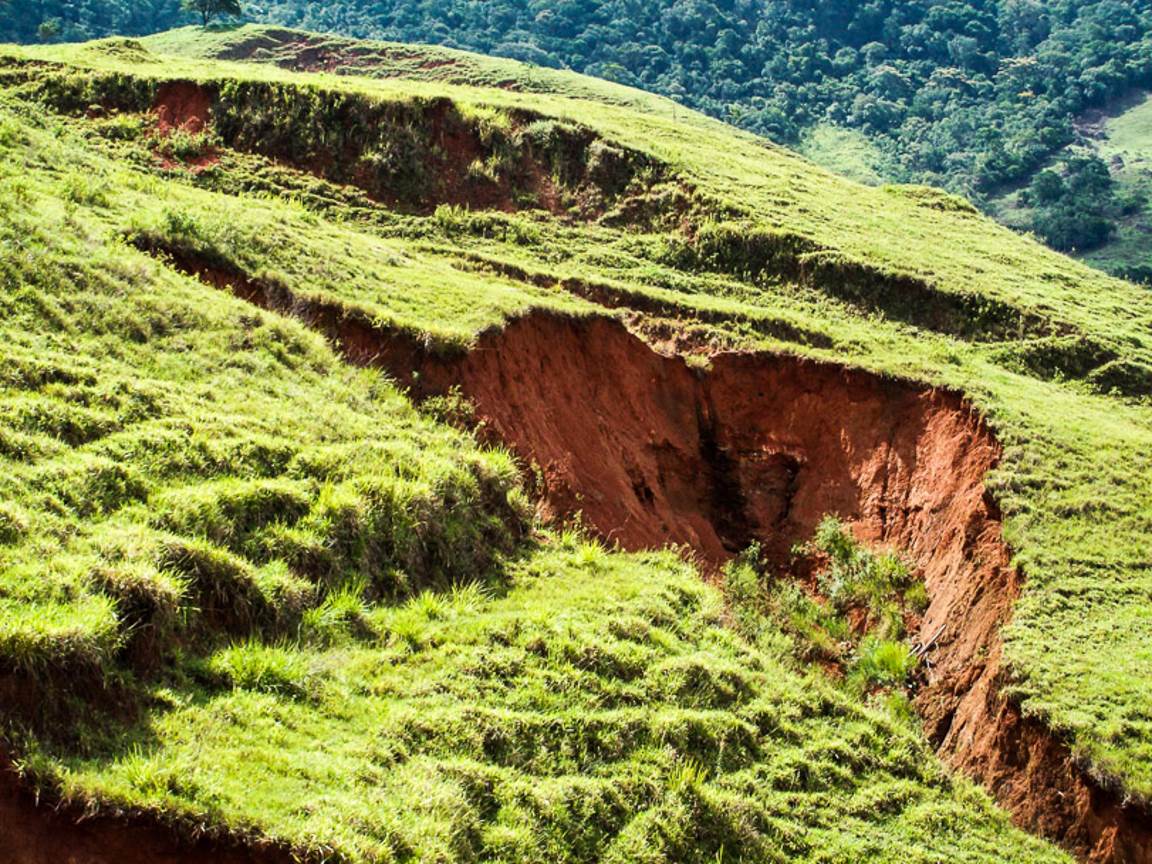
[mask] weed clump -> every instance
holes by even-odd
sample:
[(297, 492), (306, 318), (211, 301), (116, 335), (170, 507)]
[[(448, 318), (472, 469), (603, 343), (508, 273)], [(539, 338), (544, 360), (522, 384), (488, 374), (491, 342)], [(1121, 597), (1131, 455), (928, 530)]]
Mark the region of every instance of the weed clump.
[[(156, 133), (150, 139), (154, 151), (159, 155), (168, 159), (181, 162), (189, 162), (211, 156), (223, 145), (213, 126), (206, 126), (202, 129), (194, 130), (178, 127), (162, 134)], [(130, 135), (132, 130), (128, 128), (123, 131)]]
[(917, 579), (903, 558), (891, 551), (874, 552), (863, 547), (839, 519), (827, 515), (819, 524), (812, 540), (795, 548), (794, 556), (816, 558), (819, 568), (817, 582), (818, 592), (841, 614), (852, 608), (865, 609), (870, 619), (866, 627), (888, 638), (900, 639), (904, 636), (906, 615), (910, 612), (922, 612), (927, 606), (927, 596), (922, 582)]
[(851, 675), (863, 689), (874, 687), (900, 688), (907, 684), (919, 661), (913, 651), (906, 643), (880, 638), (870, 634), (861, 643), (856, 652), (856, 656), (851, 668)]
[(271, 645), (252, 639), (233, 645), (214, 654), (207, 662), (207, 671), (233, 688), (306, 699), (316, 694), (317, 681), (311, 673), (305, 656), (285, 645)]
[(762, 632), (767, 621), (792, 637), (785, 649), (804, 662), (816, 661), (831, 664), (857, 692), (866, 693), (904, 688), (911, 681), (919, 660), (905, 640), (908, 621), (926, 609), (928, 598), (923, 584), (899, 554), (891, 551), (876, 552), (866, 548), (853, 537), (848, 527), (836, 517), (826, 516), (819, 524), (811, 540), (793, 549), (794, 559), (815, 568), (815, 577), (807, 585), (795, 575), (765, 576), (759, 563), (760, 549), (753, 545), (725, 568), (725, 592), (738, 627), (745, 632)]

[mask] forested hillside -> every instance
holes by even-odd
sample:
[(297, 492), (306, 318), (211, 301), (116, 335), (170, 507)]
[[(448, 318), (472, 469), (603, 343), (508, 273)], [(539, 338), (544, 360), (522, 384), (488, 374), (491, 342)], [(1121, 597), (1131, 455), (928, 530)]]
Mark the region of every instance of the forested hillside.
[(1054, 147), (1069, 141), (1073, 114), (1117, 96), (1152, 73), (1152, 13), (1148, 3), (1008, 0), (877, 2), (790, 0), (676, 0), (644, 4), (623, 0), (604, 3), (441, 0), (312, 4), (282, 0), (270, 4), (269, 16), (279, 22), (383, 39), (429, 40), (548, 65), (561, 65), (678, 97), (688, 104), (784, 142), (796, 141), (804, 127), (828, 121), (864, 130), (892, 154), (898, 169), (949, 184), (983, 188), (1025, 175)]
[[(815, 2), (811, 0), (663, 0), (657, 3), (500, 0), (482, 3), (471, 0), (349, 0), (326, 4), (274, 0), (249, 9), (253, 18), (362, 37), (440, 43), (552, 66), (563, 66), (659, 92), (783, 142), (796, 142), (805, 128), (825, 121), (860, 129), (880, 142), (897, 172), (977, 190), (1022, 177), (1072, 137), (1071, 117), (1152, 79), (1152, 3), (1115, 0), (951, 0)], [(180, 16), (176, 0), (72, 2), (9, 3), (12, 20), (0, 29), (0, 38), (28, 42), (39, 34), (70, 40), (115, 32), (129, 34), (171, 25)]]
[[(584, 72), (672, 96), (685, 104), (802, 150), (813, 158), (860, 179), (928, 182), (980, 200), (1008, 185), (1029, 182), (1053, 154), (1076, 140), (1075, 117), (1152, 81), (1152, 4), (1146, 0), (911, 0), (833, 0), (663, 0), (659, 2), (562, 0), (416, 0), (350, 0), (321, 4), (292, 0), (274, 0), (249, 7), (249, 17), (285, 25), (378, 39), (435, 43)], [(1143, 205), (1114, 186), (1104, 161), (1091, 154), (1059, 165), (1068, 182), (1058, 188), (1047, 176), (1032, 191), (1023, 227), (1064, 251), (1084, 251), (1109, 241), (1120, 221)], [(184, 21), (177, 0), (94, 0), (84, 3), (46, 0), (10, 4), (0, 40), (73, 40), (114, 33), (137, 35)]]
[(174, 23), (189, 20), (181, 10), (180, 0), (85, 0), (79, 3), (68, 0), (0, 0), (0, 41), (30, 42), (41, 41), (79, 41), (93, 36), (117, 33), (143, 34), (165, 29)]

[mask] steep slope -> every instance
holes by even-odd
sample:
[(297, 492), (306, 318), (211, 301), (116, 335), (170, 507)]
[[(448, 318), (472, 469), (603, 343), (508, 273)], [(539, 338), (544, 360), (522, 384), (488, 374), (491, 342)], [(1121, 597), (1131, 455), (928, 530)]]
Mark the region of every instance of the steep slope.
[[(173, 217), (189, 189), (103, 157), (78, 130), (7, 100), (2, 110), (6, 166), (1, 241), (17, 254), (5, 256), (4, 333), (7, 412), (5, 514), (21, 520), (4, 544), (4, 723), (17, 768), (41, 799), (14, 787), (7, 765), (0, 788), (0, 832), (7, 861), (24, 862), (407, 860), (714, 860), (728, 852), (768, 861), (876, 858), (1064, 860), (1062, 854), (1015, 831), (982, 794), (944, 772), (913, 727), (789, 667), (770, 630), (761, 645), (725, 626), (721, 594), (674, 554), (623, 555), (568, 534), (509, 548), (522, 526), (506, 458), (414, 412), (381, 376), (348, 368), (303, 327), (180, 275), (122, 241), (122, 220), (139, 206)], [(139, 417), (124, 402), (151, 408)]]
[[(915, 85), (886, 61), (869, 72), (876, 81), (842, 85), (845, 94), (857, 96), (849, 123), (843, 104), (832, 112), (840, 121), (808, 116), (798, 137), (784, 139), (807, 157), (850, 178), (875, 185), (913, 177), (965, 191), (998, 220), (1021, 231), (1032, 232), (1052, 247), (1080, 256), (1111, 274), (1138, 278), (1145, 264), (1141, 241), (1147, 198), (1140, 154), (1146, 149), (1138, 86), (1148, 80), (1141, 61), (1115, 63), (1103, 79), (1077, 81), (1066, 94), (1050, 103), (1052, 94), (1037, 96), (1034, 82), (1053, 77), (1042, 69), (1052, 58), (1052, 46), (1036, 47), (1036, 54), (1003, 61), (993, 85), (986, 86), (975, 99), (986, 101), (978, 120), (964, 113), (950, 87), (976, 88), (975, 82), (953, 70), (939, 70), (912, 99), (911, 140), (897, 146), (890, 138), (904, 133), (880, 130), (866, 114), (887, 111), (893, 103), (876, 95), (891, 86), (904, 96)], [(552, 91), (668, 112), (668, 104), (606, 81), (598, 84), (539, 67), (523, 75), (498, 60), (430, 46), (415, 52), (403, 44), (361, 42), (347, 38), (251, 25), (235, 29), (172, 32), (151, 40), (159, 48), (191, 56), (253, 60), (300, 71), (320, 71), (373, 76), (408, 75), (467, 84), (482, 84), (534, 91)], [(1102, 10), (1086, 8), (1070, 29), (1101, 27), (1093, 18)], [(910, 170), (908, 147), (929, 150), (919, 157), (935, 167)], [(739, 116), (713, 105), (712, 115), (739, 122)], [(812, 107), (810, 98), (787, 115), (793, 119)], [(935, 106), (929, 120), (922, 116), (925, 104)], [(1125, 31), (1138, 35), (1142, 28), (1128, 24)], [(1028, 115), (1039, 103), (1043, 118)], [(819, 41), (805, 47), (826, 50)], [(1110, 43), (1109, 50), (1128, 51)], [(962, 137), (946, 143), (948, 134)], [(1032, 128), (1054, 123), (1056, 128)]]
[[(11, 692), (31, 701), (83, 669), (88, 703), (123, 694), (136, 711), (83, 724), (66, 698), (11, 741), (27, 775), (80, 807), (150, 813), (191, 831), (229, 832), (316, 854), (538, 858), (554, 836), (566, 861), (657, 848), (653, 860), (712, 860), (724, 848), (760, 858), (1035, 860), (1045, 849), (1006, 829), (960, 781), (943, 780), (918, 734), (819, 678), (799, 678), (770, 622), (750, 637), (725, 628), (721, 597), (671, 556), (615, 556), (572, 540), (529, 540), (526, 562), (506, 558), (523, 527), (510, 461), (417, 414), (369, 371), (356, 376), (290, 317), (321, 333), (354, 365), (383, 367), (434, 415), (513, 449), (545, 517), (583, 516), (601, 536), (636, 551), (681, 542), (713, 568), (757, 540), (773, 580), (794, 570), (791, 549), (829, 512), (852, 522), (860, 538), (905, 549), (927, 586), (928, 606), (911, 637), (925, 660), (915, 701), (939, 755), (986, 783), (1022, 824), (1097, 860), (1147, 860), (1152, 779), (1146, 551), (1152, 306), (1144, 290), (1100, 275), (996, 227), (961, 200), (917, 186), (871, 190), (845, 182), (759, 140), (654, 100), (579, 100), (595, 83), (540, 95), (438, 82), (441, 67), (394, 58), (397, 78), (369, 80), (165, 56), (160, 40), (7, 52), (3, 57), (6, 245), (12, 346), (94, 365), (84, 376), (22, 372), (13, 380), (12, 471), (3, 635)], [(91, 393), (105, 379), (173, 395), (140, 414), (170, 436), (137, 430), (126, 397)], [(496, 598), (407, 594), (480, 577), (506, 592)], [(490, 736), (460, 739), (491, 692)], [(433, 717), (414, 740), (389, 731), (417, 716)], [(407, 820), (382, 816), (409, 801), (429, 802)], [(869, 744), (845, 736), (849, 717), (861, 717)], [(587, 723), (621, 747), (605, 757)], [(360, 783), (349, 798), (332, 790), (350, 775)], [(771, 718), (754, 714), (764, 702), (787, 706)], [(576, 820), (597, 832), (572, 840)]]

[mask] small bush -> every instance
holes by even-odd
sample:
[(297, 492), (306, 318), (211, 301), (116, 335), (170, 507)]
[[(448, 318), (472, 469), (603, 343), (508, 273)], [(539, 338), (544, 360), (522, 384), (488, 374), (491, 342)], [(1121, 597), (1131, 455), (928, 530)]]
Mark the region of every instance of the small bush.
[(828, 563), (818, 578), (821, 591), (837, 609), (842, 610), (850, 606), (859, 605), (867, 607), (876, 618), (884, 619), (894, 598), (901, 598), (911, 590), (917, 603), (927, 600), (921, 583), (917, 583), (911, 570), (898, 554), (890, 552), (875, 553), (859, 545), (845, 524), (835, 517), (827, 516), (820, 523), (811, 542), (797, 549), (802, 554), (825, 556)]
[(136, 114), (115, 114), (106, 118), (102, 118), (94, 122), (95, 128), (101, 136), (110, 140), (123, 141), (136, 141), (144, 134), (146, 127), (146, 122), (143, 116)]
[(761, 553), (759, 544), (753, 543), (741, 554), (726, 564), (723, 571), (725, 592), (730, 602), (739, 606), (754, 604), (761, 598), (762, 591), (757, 566)]
[(928, 608), (929, 602), (929, 598), (926, 587), (923, 582), (916, 582), (907, 588), (904, 592), (904, 600), (912, 610), (918, 613), (922, 613)]
[[(831, 515), (821, 521), (812, 540), (793, 549), (796, 555), (816, 556), (824, 568), (816, 577), (820, 596), (812, 596), (794, 579), (764, 579), (758, 567), (759, 550), (755, 545), (727, 565), (724, 572), (730, 619), (744, 635), (769, 648), (773, 627), (763, 626), (767, 620), (791, 639), (791, 644), (779, 646), (785, 654), (791, 653), (804, 661), (821, 660), (843, 665), (864, 631), (869, 639), (895, 643), (905, 635), (905, 620), (911, 611), (922, 611), (927, 605), (927, 592), (897, 553), (874, 553), (858, 544), (845, 524)], [(867, 616), (849, 615), (866, 610)]]
[(311, 675), (307, 660), (304, 656), (285, 647), (267, 645), (256, 640), (250, 640), (235, 645), (214, 654), (208, 663), (209, 671), (235, 688), (288, 696), (296, 698), (309, 698), (316, 695), (318, 681)]
[(861, 644), (856, 660), (852, 668), (852, 677), (864, 689), (875, 687), (901, 687), (907, 683), (918, 662), (917, 658), (910, 648), (904, 643), (872, 637), (867, 637)]
[(847, 619), (837, 614), (835, 610), (809, 596), (798, 585), (789, 582), (776, 587), (773, 596), (775, 618), (784, 630), (797, 638), (799, 655), (804, 660), (821, 659), (836, 661), (842, 660), (842, 646), (850, 640), (852, 635)]
[(29, 517), (22, 511), (14, 505), (7, 503), (0, 503), (0, 544), (14, 544), (23, 538), (29, 530)]
[(454, 386), (445, 394), (427, 398), (420, 404), (420, 409), (423, 413), (439, 422), (445, 423), (459, 429), (465, 430), (475, 428), (479, 422), (474, 405), (462, 393), (458, 386)]
[(208, 127), (200, 131), (192, 131), (182, 128), (176, 128), (166, 134), (153, 139), (155, 150), (161, 155), (174, 160), (185, 162), (212, 154), (222, 143), (212, 128)]

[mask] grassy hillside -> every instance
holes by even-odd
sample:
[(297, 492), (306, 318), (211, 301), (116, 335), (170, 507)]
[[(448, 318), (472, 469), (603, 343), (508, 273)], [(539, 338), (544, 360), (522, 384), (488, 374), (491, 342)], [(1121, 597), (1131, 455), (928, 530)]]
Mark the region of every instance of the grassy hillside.
[[(1002, 119), (982, 118), (975, 133), (951, 110), (947, 117), (964, 140), (945, 147), (938, 133), (929, 134), (927, 126), (915, 126), (916, 145), (948, 151), (948, 169), (911, 170), (908, 155), (872, 126), (812, 117), (787, 142), (807, 158), (848, 178), (872, 185), (915, 178), (963, 191), (998, 220), (1022, 232), (1031, 232), (1056, 249), (1077, 255), (1109, 273), (1139, 279), (1146, 268), (1142, 243), (1148, 195), (1140, 154), (1146, 149), (1141, 91), (1118, 85), (1108, 99), (1079, 99), (1060, 108), (1059, 132), (1039, 136), (1049, 143), (1033, 140), (1003, 145), (1027, 163), (1017, 165), (1007, 156), (985, 159), (987, 177), (977, 182), (965, 173), (980, 160), (962, 151), (1005, 134)], [(416, 75), (421, 78), (556, 92), (641, 106), (656, 101), (614, 84), (562, 74), (543, 66), (513, 77), (500, 61), (427, 45), (416, 52), (401, 44), (361, 42), (340, 36), (309, 36), (285, 29), (246, 27), (157, 37), (153, 42), (159, 49), (205, 58), (257, 60), (299, 70), (320, 70), (359, 75)], [(1071, 187), (1051, 201), (1036, 201), (1042, 181), (1059, 177)], [(1004, 65), (1000, 77), (1010, 80), (1013, 68), (1036, 76), (1035, 58), (1018, 59)], [(1097, 173), (1101, 188), (1090, 190), (1076, 188)], [(714, 115), (739, 123), (739, 116), (713, 110)]]
[[(744, 0), (731, 4), (529, 3), (518, 0), (495, 0), (482, 6), (456, 0), (425, 0), (403, 3), (351, 0), (318, 5), (292, 0), (277, 0), (245, 9), (255, 21), (356, 37), (439, 44), (581, 72), (661, 93), (708, 114), (798, 148), (819, 163), (869, 182), (924, 182), (989, 203), (1010, 188), (1029, 183), (1063, 147), (1085, 143), (1077, 128), (1083, 112), (1098, 110), (1152, 82), (1149, 38), (1152, 12), (1147, 2), (951, 0), (804, 3), (793, 0)], [(42, 0), (17, 7), (0, 24), (0, 41), (77, 41), (110, 34), (145, 34), (191, 21), (175, 0), (100, 0), (80, 6), (55, 0)], [(1130, 215), (1125, 207), (1076, 197), (1058, 208), (1021, 208), (1010, 214), (1013, 221), (1062, 251), (1095, 249)]]
[[(1083, 137), (1079, 143), (1056, 154), (1047, 170), (1066, 175), (1068, 162), (1080, 158), (1096, 158), (1108, 166), (1113, 203), (1109, 210), (1115, 215), (1113, 231), (1102, 244), (1082, 255), (1082, 259), (1106, 271), (1147, 283), (1152, 281), (1152, 257), (1149, 252), (1149, 217), (1152, 197), (1152, 104), (1144, 91), (1135, 91), (1108, 107), (1082, 118)], [(1033, 217), (1034, 202), (1027, 200), (1027, 193), (1013, 190), (991, 202), (998, 216), (1008, 224), (1026, 226)]]
[[(362, 225), (337, 226), (287, 202), (228, 199), (112, 161), (78, 129), (7, 98), (3, 107), (4, 201), (5, 284), (6, 422), (4, 664), (35, 677), (51, 700), (100, 702), (105, 686), (135, 708), (128, 721), (105, 713), (69, 721), (72, 705), (47, 703), (51, 726), (16, 742), (24, 770), (68, 799), (157, 812), (177, 824), (267, 838), (328, 860), (602, 859), (713, 860), (725, 847), (763, 859), (857, 860), (861, 856), (990, 860), (1006, 849), (1021, 860), (1061, 857), (1021, 837), (967, 784), (947, 778), (912, 729), (786, 667), (778, 646), (758, 648), (722, 625), (720, 596), (674, 555), (623, 556), (571, 537), (548, 539), (505, 559), (522, 518), (510, 502), (510, 460), (417, 415), (380, 375), (349, 370), (302, 327), (174, 274), (122, 240), (150, 216), (187, 231), (195, 211), (223, 221), (229, 210), (254, 232), (263, 218), (301, 221), (290, 237), (370, 244), (354, 261), (382, 259), (380, 245)], [(460, 282), (489, 298), (501, 285), (460, 274)], [(430, 303), (412, 313), (467, 326)], [(871, 810), (876, 799), (893, 802), (883, 815)], [(402, 276), (417, 267), (384, 260)], [(513, 295), (503, 312), (532, 301)], [(319, 260), (297, 245), (292, 257)]]
[[(963, 391), (987, 417), (1005, 452), (989, 484), (1026, 581), (1006, 637), (1007, 688), (1026, 714), (1058, 733), (1099, 782), (1140, 800), (1152, 795), (1148, 546), (1152, 302), (1144, 289), (1102, 275), (997, 226), (962, 201), (925, 187), (857, 187), (755, 137), (635, 91), (572, 78), (559, 85), (513, 63), (375, 49), (361, 76), (289, 73), (272, 65), (203, 60), (203, 36), (187, 30), (139, 43), (122, 40), (0, 53), (0, 225), (5, 366), (0, 661), (17, 694), (34, 684), (37, 713), (13, 701), (8, 735), (28, 777), (68, 799), (261, 838), (340, 860), (782, 860), (1061, 860), (1061, 853), (1012, 829), (982, 794), (942, 769), (890, 686), (870, 701), (799, 665), (776, 623), (732, 627), (732, 600), (670, 553), (619, 554), (566, 534), (533, 533), (513, 459), (449, 425), (450, 399), (416, 410), (381, 373), (352, 368), (312, 331), (317, 307), (447, 357), (536, 309), (575, 319), (607, 314), (694, 354), (700, 368), (721, 348), (781, 351)], [(259, 285), (304, 323), (241, 299)]]

